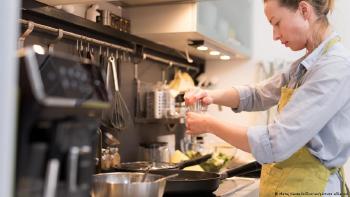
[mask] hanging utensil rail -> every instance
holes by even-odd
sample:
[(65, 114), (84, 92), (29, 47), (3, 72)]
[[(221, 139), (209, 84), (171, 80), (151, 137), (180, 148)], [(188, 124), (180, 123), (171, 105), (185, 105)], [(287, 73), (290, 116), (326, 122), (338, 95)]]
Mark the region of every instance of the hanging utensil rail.
[(197, 73), (199, 72), (199, 68), (185, 64), (183, 64), (176, 62), (172, 61), (159, 57), (149, 54), (145, 53), (144, 52), (143, 57), (144, 59), (148, 59), (148, 58), (153, 60), (154, 61), (160, 62), (166, 64), (168, 64), (170, 66), (174, 66), (183, 68), (189, 70), (193, 70), (197, 72)]
[[(98, 45), (117, 49), (132, 53), (134, 51), (133, 49), (118, 45), (99, 40), (89, 37), (81, 35), (67, 31), (36, 23), (27, 20), (21, 19), (19, 20), (21, 24), (26, 25), (33, 24), (34, 28), (38, 28), (44, 30), (57, 33), (60, 32), (69, 37), (76, 39), (84, 40), (88, 42), (97, 44)], [(199, 72), (199, 68), (190, 65), (177, 62), (158, 57), (150, 54), (144, 53), (143, 56), (144, 59), (150, 59), (154, 61), (160, 62), (168, 65), (175, 66), (187, 69), (196, 71), (197, 73)]]
[[(77, 39), (84, 40), (88, 42), (107, 47), (114, 48), (128, 52), (133, 52), (133, 49), (132, 49), (118, 45), (109, 43), (104, 41), (99, 40), (85, 36), (70, 32), (63, 30), (61, 30), (63, 33), (63, 35)], [(34, 28), (38, 28), (44, 30), (57, 33), (60, 31), (60, 29), (55, 28), (48, 26), (36, 23), (32, 23), (34, 24)], [(30, 21), (22, 19), (20, 19), (20, 23), (26, 25), (27, 25), (31, 22)]]

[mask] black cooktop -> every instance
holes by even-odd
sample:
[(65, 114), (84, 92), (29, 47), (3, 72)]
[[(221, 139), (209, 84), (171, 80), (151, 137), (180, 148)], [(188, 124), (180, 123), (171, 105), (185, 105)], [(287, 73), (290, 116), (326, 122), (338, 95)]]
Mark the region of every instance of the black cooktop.
[(216, 195), (212, 193), (200, 193), (196, 194), (164, 194), (163, 197), (216, 197)]

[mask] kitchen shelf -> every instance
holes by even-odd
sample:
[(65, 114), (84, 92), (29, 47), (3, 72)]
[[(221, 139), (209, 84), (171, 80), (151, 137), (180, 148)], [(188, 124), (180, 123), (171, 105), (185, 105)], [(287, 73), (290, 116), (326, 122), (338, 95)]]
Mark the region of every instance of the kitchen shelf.
[(184, 122), (184, 117), (176, 118), (163, 118), (159, 119), (151, 118), (139, 118), (137, 117), (133, 120), (135, 120), (135, 123), (147, 124), (148, 123), (154, 123), (171, 124), (179, 124), (177, 123), (183, 124)]
[(137, 46), (143, 46), (143, 52), (153, 56), (155, 56), (172, 61), (193, 66), (199, 68), (199, 72), (195, 74), (197, 75), (204, 72), (204, 67), (205, 61), (202, 59), (197, 57), (193, 57), (194, 63), (188, 63), (186, 59), (179, 54), (179, 52), (174, 49), (128, 33), (119, 31), (107, 26), (102, 25), (88, 20), (84, 18), (71, 14), (59, 9), (41, 4), (32, 0), (23, 2), (22, 17), (23, 19), (50, 26), (67, 30), (77, 34), (83, 35), (112, 43), (116, 43), (121, 46), (133, 49)]

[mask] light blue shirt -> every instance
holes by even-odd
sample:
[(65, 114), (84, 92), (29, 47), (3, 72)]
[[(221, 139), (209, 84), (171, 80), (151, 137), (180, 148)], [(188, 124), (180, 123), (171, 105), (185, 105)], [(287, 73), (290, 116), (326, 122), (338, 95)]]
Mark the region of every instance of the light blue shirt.
[[(248, 139), (252, 153), (259, 163), (270, 163), (283, 161), (291, 156), (302, 147), (306, 145), (312, 154), (318, 158), (327, 167), (338, 167), (343, 166), (350, 154), (350, 52), (346, 50), (340, 42), (330, 48), (326, 54), (322, 55), (326, 43), (331, 39), (338, 35), (333, 33), (316, 48), (311, 54), (296, 61), (287, 69), (262, 82), (255, 86), (242, 86), (234, 87), (238, 90), (240, 97), (240, 104), (238, 108), (233, 110), (236, 112), (245, 111), (257, 111), (266, 110), (277, 104), (281, 93), (281, 87), (288, 85), (293, 88), (296, 81), (296, 77), (302, 65), (307, 71), (302, 80), (302, 84), (295, 92), (290, 100), (281, 113), (279, 113), (271, 124), (263, 126), (248, 127)], [(336, 175), (332, 175), (329, 181), (326, 191), (338, 191), (340, 189)]]

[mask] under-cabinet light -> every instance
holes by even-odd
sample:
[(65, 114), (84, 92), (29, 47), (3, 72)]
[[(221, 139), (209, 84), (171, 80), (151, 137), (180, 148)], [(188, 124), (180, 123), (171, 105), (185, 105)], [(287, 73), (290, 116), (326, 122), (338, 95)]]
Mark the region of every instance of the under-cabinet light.
[(220, 59), (223, 60), (230, 60), (231, 58), (231, 57), (227, 55), (224, 55), (220, 56)]
[(200, 46), (199, 47), (198, 45), (197, 50), (203, 51), (207, 51), (208, 49), (209, 48), (203, 45)]
[(209, 54), (213, 56), (217, 56), (221, 54), (219, 51), (217, 51), (213, 50), (215, 51), (210, 51)]
[(45, 54), (45, 50), (42, 46), (38, 45), (34, 44), (36, 45), (33, 45), (33, 50), (37, 53), (41, 55), (44, 55)]

